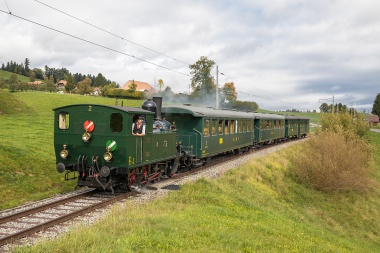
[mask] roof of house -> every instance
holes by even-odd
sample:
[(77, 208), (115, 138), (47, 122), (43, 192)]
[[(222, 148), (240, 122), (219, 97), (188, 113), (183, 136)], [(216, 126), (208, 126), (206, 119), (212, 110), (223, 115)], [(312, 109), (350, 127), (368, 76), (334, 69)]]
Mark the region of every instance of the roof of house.
[(43, 83), (42, 81), (36, 81), (32, 82), (28, 82), (28, 84), (33, 85), (31, 84), (39, 85)]
[(60, 85), (66, 86), (67, 82), (66, 80), (59, 80), (61, 81), (57, 82), (56, 86), (57, 84), (57, 86)]
[(377, 122), (378, 124), (379, 120), (379, 116), (375, 115), (370, 115), (372, 116), (368, 116), (368, 122)]
[(141, 91), (151, 93), (156, 91), (151, 85), (145, 82), (138, 81), (132, 80), (128, 80), (122, 87), (122, 89), (127, 90), (129, 89), (130, 84), (135, 83), (136, 85), (136, 91)]

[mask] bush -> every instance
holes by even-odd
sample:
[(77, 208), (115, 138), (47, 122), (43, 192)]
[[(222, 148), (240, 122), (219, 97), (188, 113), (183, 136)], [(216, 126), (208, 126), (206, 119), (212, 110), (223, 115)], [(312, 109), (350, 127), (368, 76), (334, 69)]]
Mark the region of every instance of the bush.
[(297, 180), (308, 185), (315, 189), (323, 191), (340, 191), (351, 190), (368, 191), (373, 183), (371, 179), (372, 167), (372, 154), (370, 145), (362, 138), (351, 131), (344, 130), (344, 127), (334, 126), (335, 128), (317, 132), (316, 136), (305, 142), (297, 154), (292, 155), (290, 159), (290, 170)]
[(360, 138), (368, 139), (368, 136), (370, 128), (366, 118), (359, 114), (352, 116), (348, 113), (338, 113), (336, 114), (326, 114), (321, 116), (321, 131), (328, 131), (330, 130), (336, 132), (340, 129), (343, 131), (347, 138), (350, 138), (351, 134), (354, 134)]

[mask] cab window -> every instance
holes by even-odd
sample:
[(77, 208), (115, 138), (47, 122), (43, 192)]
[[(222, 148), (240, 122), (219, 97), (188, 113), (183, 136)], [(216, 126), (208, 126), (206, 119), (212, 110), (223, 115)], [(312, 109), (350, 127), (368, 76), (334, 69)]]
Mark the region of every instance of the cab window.
[(58, 118), (58, 123), (59, 129), (60, 129), (64, 130), (69, 128), (70, 120), (69, 121), (70, 116), (69, 118), (69, 113), (67, 112), (60, 112)]
[(121, 114), (119, 113), (112, 113), (110, 116), (110, 130), (115, 133), (118, 133), (122, 131), (123, 127), (123, 118)]

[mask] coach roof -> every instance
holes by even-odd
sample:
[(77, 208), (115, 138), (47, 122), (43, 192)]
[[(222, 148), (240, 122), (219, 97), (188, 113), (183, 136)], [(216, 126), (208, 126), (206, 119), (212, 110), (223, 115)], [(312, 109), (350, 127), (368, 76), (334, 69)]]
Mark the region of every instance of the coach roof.
[(226, 118), (239, 118), (254, 119), (255, 115), (251, 112), (245, 112), (241, 111), (229, 110), (217, 109), (209, 107), (199, 107), (188, 105), (175, 105), (171, 106), (166, 106), (162, 108), (162, 113), (179, 114), (189, 114), (193, 116), (193, 117)]

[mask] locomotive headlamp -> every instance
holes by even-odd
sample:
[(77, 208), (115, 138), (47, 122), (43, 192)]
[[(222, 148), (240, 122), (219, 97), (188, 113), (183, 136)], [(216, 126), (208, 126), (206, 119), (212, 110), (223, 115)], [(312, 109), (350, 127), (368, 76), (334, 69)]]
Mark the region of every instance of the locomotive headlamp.
[(82, 139), (84, 142), (88, 142), (91, 138), (91, 134), (90, 133), (86, 131), (84, 134), (83, 132)]
[(70, 151), (66, 150), (67, 146), (65, 143), (63, 146), (63, 149), (60, 153), (60, 157), (64, 159), (65, 159), (69, 156), (69, 152)]
[(111, 161), (111, 160), (113, 157), (112, 153), (108, 150), (103, 156), (104, 160), (107, 162)]

